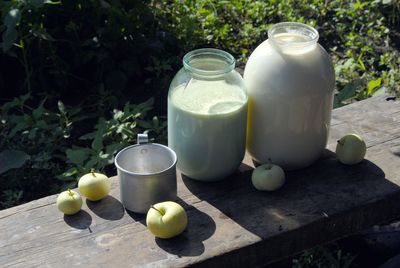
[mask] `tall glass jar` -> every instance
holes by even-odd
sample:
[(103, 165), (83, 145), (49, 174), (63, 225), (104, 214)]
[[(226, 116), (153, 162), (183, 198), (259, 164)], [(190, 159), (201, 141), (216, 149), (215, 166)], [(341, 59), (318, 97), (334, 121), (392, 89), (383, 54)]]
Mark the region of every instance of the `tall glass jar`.
[(268, 32), (268, 39), (259, 45), (251, 55), (245, 67), (244, 78), (249, 96), (249, 107), (247, 149), (253, 159), (260, 163), (271, 162), (278, 164), (288, 170), (303, 168), (311, 164), (320, 156), (326, 145), (329, 131), (335, 81), (334, 70), (329, 55), (318, 43), (319, 34), (314, 28), (300, 23), (283, 22), (272, 26)]
[(205, 181), (210, 181), (222, 179), (228, 176), (236, 170), (244, 157), (246, 141), (247, 95), (242, 77), (235, 70), (235, 60), (231, 54), (221, 50), (208, 48), (195, 50), (186, 54), (183, 59), (183, 67), (172, 80), (168, 96), (168, 146), (174, 150), (178, 157), (178, 169), (189, 178)]

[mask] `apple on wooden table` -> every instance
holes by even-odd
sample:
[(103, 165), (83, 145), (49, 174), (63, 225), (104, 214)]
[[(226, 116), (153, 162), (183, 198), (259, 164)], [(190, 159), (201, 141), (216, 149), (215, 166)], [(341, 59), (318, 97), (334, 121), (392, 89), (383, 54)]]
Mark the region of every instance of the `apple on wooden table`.
[(75, 214), (80, 211), (80, 210), (82, 206), (82, 199), (80, 195), (76, 192), (72, 190), (68, 190), (60, 193), (57, 198), (56, 205), (57, 203), (57, 208), (62, 212), (67, 215), (71, 215)]
[(108, 195), (111, 189), (111, 181), (105, 174), (97, 173), (92, 170), (91, 172), (82, 176), (79, 180), (78, 184), (78, 188), (81, 194), (91, 201), (97, 201), (102, 199)]
[(366, 152), (366, 145), (362, 137), (356, 134), (347, 134), (337, 141), (336, 152), (337, 157), (340, 162), (347, 165), (352, 165), (356, 164), (360, 162), (364, 159)]
[(166, 239), (171, 238), (180, 234), (186, 229), (188, 221), (186, 212), (182, 206), (175, 202), (169, 201), (158, 203), (152, 206), (149, 210), (146, 217), (146, 224), (149, 230), (155, 237)]
[(283, 170), (280, 166), (270, 163), (264, 164), (259, 166), (253, 170), (251, 179), (254, 187), (258, 190), (265, 191), (273, 191), (277, 190), (282, 187), (285, 181), (285, 174)]

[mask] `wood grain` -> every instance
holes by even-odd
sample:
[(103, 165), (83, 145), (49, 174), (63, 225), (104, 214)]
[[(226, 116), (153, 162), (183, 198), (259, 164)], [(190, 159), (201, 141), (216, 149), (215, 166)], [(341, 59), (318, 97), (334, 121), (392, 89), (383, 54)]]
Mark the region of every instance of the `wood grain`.
[[(398, 101), (386, 101), (386, 97), (382, 96), (360, 102), (335, 110), (332, 117), (330, 139), (327, 149), (321, 158), (311, 167), (298, 171), (287, 173), (287, 182), (281, 190), (272, 193), (258, 192), (251, 185), (250, 177), (253, 164), (250, 158), (246, 156), (240, 169), (228, 179), (214, 183), (199, 183), (178, 175), (178, 201), (186, 209), (189, 219), (188, 229), (181, 235), (169, 240), (155, 239), (146, 229), (145, 216), (126, 211), (120, 202), (118, 180), (114, 176), (112, 191), (107, 198), (99, 202), (85, 201), (81, 212), (73, 216), (64, 216), (58, 212), (55, 204), (56, 196), (51, 196), (9, 209), (0, 211), (0, 267), (65, 267), (69, 266), (104, 267), (175, 267), (192, 266), (215, 267), (239, 267), (260, 266), (308, 248), (361, 230), (369, 226), (400, 217), (400, 105)], [(345, 166), (338, 163), (333, 152), (338, 138), (349, 132), (358, 133), (366, 139), (368, 149), (366, 159), (356, 166)]]

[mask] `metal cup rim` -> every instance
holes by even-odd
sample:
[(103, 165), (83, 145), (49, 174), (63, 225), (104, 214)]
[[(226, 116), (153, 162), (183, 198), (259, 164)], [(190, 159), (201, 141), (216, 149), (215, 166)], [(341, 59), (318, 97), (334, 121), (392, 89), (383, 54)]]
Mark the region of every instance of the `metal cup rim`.
[[(124, 148), (120, 151), (117, 154), (114, 160), (114, 163), (118, 170), (131, 175), (140, 176), (144, 176), (155, 175), (163, 173), (169, 170), (175, 166), (177, 162), (177, 156), (174, 150), (173, 150), (167, 146), (161, 144), (155, 143), (146, 143), (144, 144), (136, 144), (128, 146)], [(168, 150), (173, 156), (173, 162), (171, 165), (164, 169), (158, 172), (146, 173), (138, 173), (127, 170), (121, 167), (118, 163), (118, 159), (123, 152), (135, 147), (141, 146), (145, 146), (143, 145), (148, 145), (161, 147), (164, 149)]]

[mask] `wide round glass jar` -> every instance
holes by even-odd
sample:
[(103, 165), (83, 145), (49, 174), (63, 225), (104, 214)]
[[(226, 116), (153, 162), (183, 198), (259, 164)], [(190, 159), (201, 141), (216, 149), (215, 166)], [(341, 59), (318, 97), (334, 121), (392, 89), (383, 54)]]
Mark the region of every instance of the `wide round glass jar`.
[(320, 156), (326, 145), (329, 131), (335, 82), (334, 69), (329, 55), (318, 43), (319, 33), (313, 28), (301, 23), (284, 22), (276, 24), (268, 30), (268, 39), (260, 44), (250, 56), (245, 68), (244, 77), (249, 96), (249, 109), (247, 141), (247, 149), (254, 160), (260, 163), (273, 162), (288, 170), (303, 168), (313, 163)]
[(168, 96), (168, 146), (174, 150), (178, 157), (177, 168), (186, 176), (193, 179), (205, 181), (210, 181), (222, 179), (233, 173), (239, 166), (244, 156), (246, 143), (247, 95), (242, 77), (235, 70), (235, 60), (232, 55), (222, 50), (205, 48), (192, 51), (186, 54), (183, 59), (183, 67), (172, 80)]

